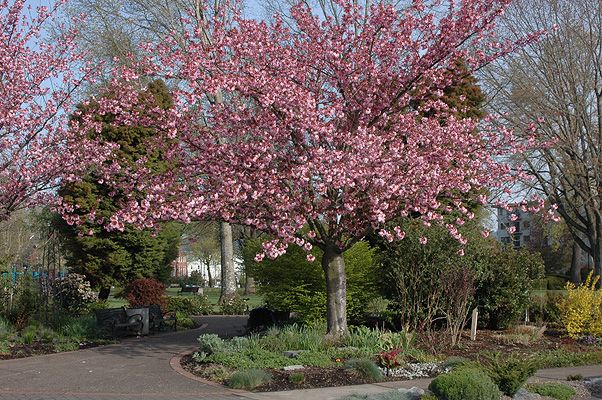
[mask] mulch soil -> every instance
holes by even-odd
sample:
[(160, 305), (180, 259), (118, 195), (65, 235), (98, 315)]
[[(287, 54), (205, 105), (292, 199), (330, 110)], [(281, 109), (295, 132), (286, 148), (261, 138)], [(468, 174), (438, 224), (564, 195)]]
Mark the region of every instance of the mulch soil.
[[(0, 353), (0, 360), (4, 360), (21, 358), (33, 356), (57, 353), (57, 352), (53, 344), (41, 342), (34, 342), (30, 344), (17, 344), (9, 345), (8, 348), (9, 352), (5, 353)], [(88, 342), (90, 343), (81, 343), (78, 350), (96, 347), (102, 344), (100, 343)]]
[[(427, 340), (422, 338), (420, 347), (431, 351), (435, 348), (435, 353), (444, 357), (457, 356), (473, 359), (481, 352), (499, 352), (505, 354), (512, 353), (517, 355), (522, 354), (528, 354), (544, 350), (550, 350), (563, 349), (570, 352), (583, 352), (592, 351), (592, 347), (567, 337), (561, 337), (559, 333), (554, 331), (549, 331), (539, 340), (528, 343), (509, 342), (502, 337), (503, 331), (480, 330), (477, 334), (475, 342), (470, 340), (470, 336), (468, 332), (464, 332), (460, 345), (456, 347), (449, 346), (448, 342), (439, 342), (432, 345), (427, 345)], [(442, 340), (448, 340), (443, 334)]]

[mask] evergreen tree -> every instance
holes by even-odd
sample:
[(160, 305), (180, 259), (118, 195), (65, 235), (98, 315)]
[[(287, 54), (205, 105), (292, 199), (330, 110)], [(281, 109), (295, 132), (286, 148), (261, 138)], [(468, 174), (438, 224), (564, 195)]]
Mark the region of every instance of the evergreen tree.
[[(108, 231), (94, 221), (75, 226), (67, 224), (64, 220), (57, 216), (55, 223), (63, 237), (63, 246), (66, 251), (66, 262), (71, 271), (84, 274), (94, 286), (100, 288), (100, 298), (106, 298), (112, 284), (123, 284), (138, 278), (155, 278), (163, 281), (167, 280), (171, 272), (171, 262), (177, 257), (182, 229), (181, 225), (173, 222), (162, 224), (158, 233), (152, 230), (141, 230), (126, 226), (123, 231)], [(119, 144), (116, 158), (123, 167), (144, 159), (146, 167), (153, 171), (161, 171), (167, 168), (160, 150), (149, 142), (155, 134), (154, 129), (145, 127), (117, 126), (111, 125), (111, 115), (103, 115), (101, 120), (105, 126), (99, 134), (102, 140)], [(77, 205), (77, 214), (84, 217), (94, 210), (98, 221), (107, 221), (117, 209), (119, 202), (124, 199), (125, 193), (115, 193), (92, 169), (85, 178), (77, 182), (64, 185), (59, 191), (65, 203)], [(167, 86), (161, 81), (156, 81), (149, 84), (148, 96), (140, 103), (149, 109), (156, 106), (166, 109), (173, 105)], [(98, 105), (93, 103), (79, 109), (87, 113), (94, 113)]]

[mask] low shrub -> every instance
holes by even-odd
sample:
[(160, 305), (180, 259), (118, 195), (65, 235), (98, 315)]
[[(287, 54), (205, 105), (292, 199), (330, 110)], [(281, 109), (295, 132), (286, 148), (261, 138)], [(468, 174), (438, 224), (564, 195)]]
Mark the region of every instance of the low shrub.
[(347, 360), (344, 364), (345, 368), (354, 370), (358, 374), (362, 377), (371, 382), (379, 382), (383, 380), (383, 376), (382, 372), (378, 367), (373, 361), (369, 359), (364, 358), (362, 359), (353, 359)]
[(292, 384), (300, 385), (304, 383), (305, 383), (305, 374), (301, 373), (302, 372), (299, 372), (295, 373), (291, 373), (288, 377), (289, 382), (294, 383)]
[(249, 369), (251, 370), (239, 371), (235, 372), (228, 380), (227, 385), (232, 388), (236, 389), (240, 389), (251, 390), (256, 388), (271, 381), (271, 375), (263, 370), (257, 369)]
[(196, 327), (196, 325), (194, 321), (190, 318), (190, 315), (180, 311), (176, 311), (175, 316), (176, 314), (177, 324), (178, 326), (185, 329), (190, 329)]
[(165, 285), (157, 280), (149, 278), (143, 278), (141, 279), (137, 279), (129, 283), (124, 289), (123, 293), (132, 308), (148, 306), (152, 304), (156, 304), (160, 306), (162, 310), (167, 310), (167, 301), (165, 295)]
[(213, 306), (206, 295), (197, 295), (188, 297), (176, 296), (167, 296), (167, 311), (172, 312), (180, 312), (189, 315), (207, 315), (211, 313), (213, 309)]
[(537, 369), (576, 366), (597, 364), (602, 363), (602, 350), (598, 349), (594, 351), (580, 352), (573, 352), (562, 349), (556, 350), (545, 350), (536, 352), (529, 355), (529, 359), (533, 362)]
[(243, 315), (247, 309), (247, 304), (245, 300), (241, 298), (237, 293), (224, 301), (220, 306), (220, 314), (225, 315)]
[(199, 351), (204, 353), (208, 355), (214, 354), (222, 351), (226, 346), (224, 340), (220, 338), (217, 334), (204, 334), (199, 336), (197, 340), (199, 343)]
[(501, 395), (500, 391), (496, 385), (484, 371), (476, 368), (460, 367), (448, 373), (440, 375), (433, 380), (429, 386), (429, 390), (440, 400), (499, 400)]
[(485, 369), (485, 371), (502, 392), (509, 396), (513, 396), (520, 389), (530, 376), (532, 376), (537, 370), (532, 362), (528, 360), (525, 361), (514, 356), (502, 357), (500, 353), (487, 355), (479, 359)]
[[(402, 393), (396, 390), (392, 391), (388, 391), (380, 393), (370, 394), (354, 394), (343, 398), (343, 400), (410, 400), (415, 399), (415, 396)], [(419, 399), (438, 400), (433, 396), (431, 398), (423, 396)]]
[(84, 275), (73, 273), (68, 273), (63, 279), (56, 281), (53, 290), (53, 299), (56, 306), (72, 315), (80, 315), (87, 312), (90, 306), (98, 300), (97, 293), (92, 290), (89, 282)]
[(538, 394), (542, 396), (550, 397), (559, 400), (570, 400), (576, 395), (576, 391), (571, 387), (567, 385), (560, 383), (550, 382), (548, 383), (542, 383), (528, 384), (525, 388), (530, 392)]
[(204, 373), (208, 376), (210, 380), (220, 382), (225, 382), (231, 377), (232, 373), (229, 369), (221, 365), (210, 365), (205, 369)]
[(568, 375), (566, 379), (568, 381), (582, 381), (584, 378), (582, 374), (574, 374), (572, 375)]
[(596, 285), (600, 278), (599, 276), (593, 277), (593, 271), (579, 287), (571, 283), (567, 283), (567, 295), (559, 301), (559, 306), (561, 313), (561, 323), (571, 338), (577, 338), (586, 334), (597, 336), (602, 336), (602, 291), (597, 289)]
[(551, 290), (561, 290), (565, 289), (566, 283), (567, 285), (568, 280), (566, 277), (556, 276), (547, 276), (545, 279), (546, 284), (546, 288), (544, 289)]

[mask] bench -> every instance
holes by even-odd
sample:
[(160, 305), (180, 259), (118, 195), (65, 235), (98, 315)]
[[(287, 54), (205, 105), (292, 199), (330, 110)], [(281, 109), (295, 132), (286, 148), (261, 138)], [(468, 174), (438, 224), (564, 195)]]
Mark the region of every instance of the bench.
[(182, 287), (181, 288), (180, 293), (191, 293), (202, 294), (202, 288), (199, 286), (184, 286)]
[(106, 334), (116, 337), (118, 333), (132, 333), (140, 336), (143, 326), (143, 314), (133, 314), (128, 316), (124, 307), (123, 308), (95, 309), (96, 325), (98, 330)]
[(161, 310), (160, 306), (156, 304), (153, 304), (148, 307), (149, 309), (149, 330), (157, 331), (161, 331), (165, 329), (167, 320), (173, 324), (174, 331), (177, 331), (177, 317), (175, 313), (165, 313)]

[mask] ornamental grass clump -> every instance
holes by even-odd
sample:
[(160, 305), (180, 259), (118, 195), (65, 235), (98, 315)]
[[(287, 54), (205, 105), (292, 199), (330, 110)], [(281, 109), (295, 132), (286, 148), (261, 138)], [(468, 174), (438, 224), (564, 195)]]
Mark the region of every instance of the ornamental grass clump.
[(566, 287), (567, 291), (566, 297), (560, 299), (559, 303), (559, 307), (561, 311), (561, 322), (570, 337), (575, 338), (588, 334), (595, 336), (602, 336), (602, 292), (596, 286), (601, 276), (594, 276), (592, 271), (580, 286), (576, 286), (572, 283), (567, 283)]
[(357, 373), (362, 377), (371, 382), (379, 382), (383, 380), (383, 373), (373, 361), (369, 359), (361, 358), (363, 359), (353, 359), (347, 360), (344, 364), (345, 368), (351, 369)]
[(239, 389), (251, 390), (270, 382), (272, 378), (270, 374), (262, 370), (258, 369), (249, 369), (251, 370), (239, 371), (235, 372), (230, 378), (227, 382), (227, 384), (230, 388)]
[(523, 360), (515, 356), (502, 357), (500, 353), (488, 354), (479, 360), (485, 368), (485, 371), (503, 393), (509, 396), (513, 396), (522, 387), (529, 377), (535, 373), (537, 369), (534, 363), (529, 360)]

